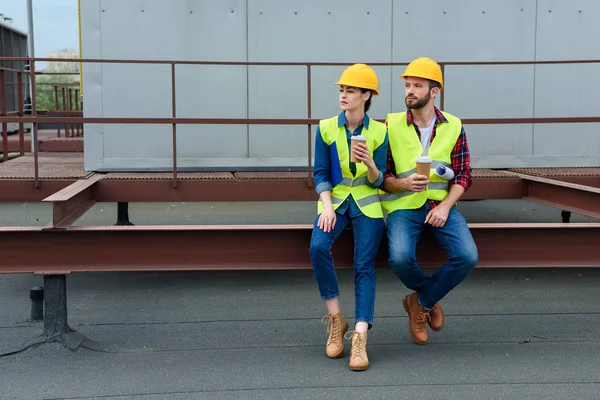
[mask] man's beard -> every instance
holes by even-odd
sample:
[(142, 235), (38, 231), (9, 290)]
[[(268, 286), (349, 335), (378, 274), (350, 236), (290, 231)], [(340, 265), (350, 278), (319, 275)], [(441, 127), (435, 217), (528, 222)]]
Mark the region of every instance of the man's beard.
[(408, 98), (405, 98), (405, 103), (407, 108), (410, 109), (420, 109), (422, 108), (429, 102), (430, 98), (430, 94), (428, 93), (424, 98), (420, 99), (410, 105), (408, 101)]

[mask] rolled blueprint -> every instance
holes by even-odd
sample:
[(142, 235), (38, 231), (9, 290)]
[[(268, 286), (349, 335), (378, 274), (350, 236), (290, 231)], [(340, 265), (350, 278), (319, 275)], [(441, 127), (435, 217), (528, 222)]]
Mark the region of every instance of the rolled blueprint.
[(435, 174), (444, 179), (449, 180), (453, 179), (455, 175), (453, 170), (449, 168), (442, 165), (435, 168)]

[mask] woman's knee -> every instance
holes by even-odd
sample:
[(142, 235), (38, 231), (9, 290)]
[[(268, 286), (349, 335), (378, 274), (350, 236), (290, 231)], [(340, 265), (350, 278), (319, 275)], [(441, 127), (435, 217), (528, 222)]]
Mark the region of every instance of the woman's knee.
[(329, 244), (325, 241), (314, 240), (310, 242), (309, 252), (311, 256), (312, 257), (325, 255), (330, 253), (330, 248)]

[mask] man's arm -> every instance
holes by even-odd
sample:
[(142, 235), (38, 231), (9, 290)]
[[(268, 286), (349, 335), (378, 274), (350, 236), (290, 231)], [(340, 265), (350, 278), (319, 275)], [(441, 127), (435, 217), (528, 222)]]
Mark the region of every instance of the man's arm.
[(451, 154), (451, 160), (452, 168), (455, 173), (455, 177), (449, 181), (450, 188), (448, 194), (444, 200), (432, 210), (428, 214), (425, 223), (429, 223), (435, 227), (443, 227), (447, 220), (449, 212), (452, 207), (463, 195), (470, 186), (472, 182), (472, 170), (470, 164), (470, 153), (464, 128), (463, 127)]

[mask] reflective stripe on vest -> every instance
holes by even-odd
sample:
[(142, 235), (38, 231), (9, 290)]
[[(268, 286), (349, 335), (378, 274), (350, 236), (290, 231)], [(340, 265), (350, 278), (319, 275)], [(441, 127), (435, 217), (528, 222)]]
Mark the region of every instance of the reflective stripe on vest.
[[(338, 116), (321, 121), (319, 126), (321, 135), (325, 143), (329, 146), (335, 142), (342, 171), (343, 180), (334, 187), (331, 194), (334, 211), (351, 195), (363, 214), (372, 218), (384, 218), (379, 198), (378, 189), (370, 187), (368, 183), (368, 169), (364, 163), (356, 163), (356, 172), (354, 177), (350, 170), (349, 152), (345, 126), (338, 127)], [(384, 143), (386, 134), (386, 125), (370, 118), (368, 130), (364, 125), (361, 135), (367, 138), (366, 144), (372, 156), (374, 151)], [(318, 200), (318, 214), (323, 213), (322, 201)]]
[[(448, 181), (437, 176), (434, 171), (438, 166), (451, 167), (451, 153), (461, 132), (462, 124), (460, 120), (450, 114), (443, 112), (448, 122), (439, 123), (436, 128), (436, 135), (431, 144), (428, 156), (433, 159), (429, 176), (430, 182), (425, 191), (421, 192), (413, 192), (405, 191), (397, 193), (388, 193), (380, 190), (382, 205), (388, 214), (399, 209), (415, 209), (421, 207), (428, 199), (435, 200), (442, 200), (447, 196), (449, 188)], [(416, 173), (416, 158), (422, 155), (423, 148), (413, 125), (408, 125), (405, 112), (388, 114), (388, 138), (394, 161), (397, 178), (404, 178)]]

